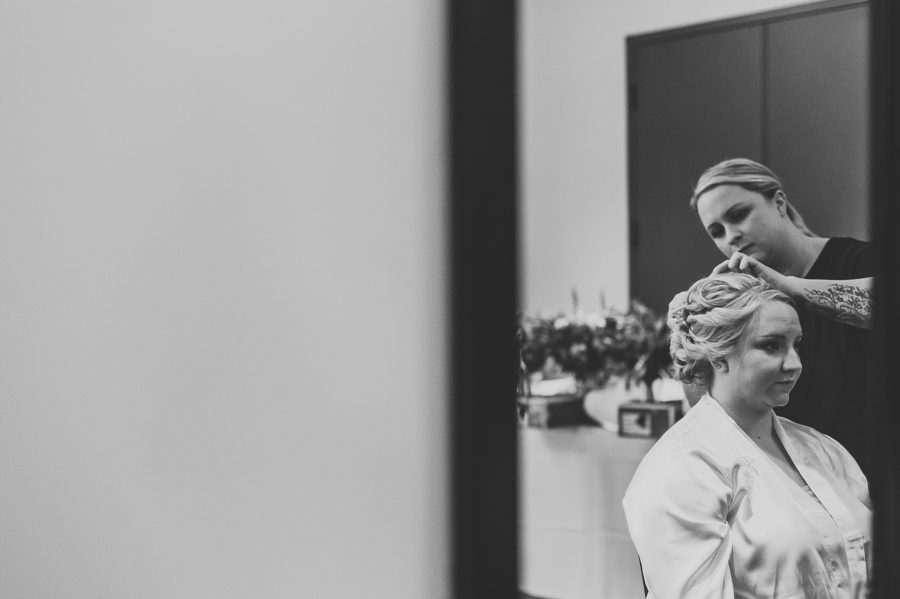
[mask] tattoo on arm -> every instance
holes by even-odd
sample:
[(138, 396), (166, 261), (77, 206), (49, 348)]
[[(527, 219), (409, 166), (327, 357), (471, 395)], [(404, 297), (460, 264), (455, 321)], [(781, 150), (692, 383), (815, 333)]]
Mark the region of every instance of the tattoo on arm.
[(806, 306), (810, 311), (836, 321), (867, 329), (871, 326), (871, 312), (872, 290), (844, 284), (832, 284), (823, 289), (803, 288), (803, 295), (806, 302)]

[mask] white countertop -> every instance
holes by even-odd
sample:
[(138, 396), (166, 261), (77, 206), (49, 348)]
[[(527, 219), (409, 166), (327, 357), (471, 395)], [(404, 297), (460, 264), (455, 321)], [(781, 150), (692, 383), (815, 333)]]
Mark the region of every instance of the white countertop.
[(528, 594), (555, 599), (631, 599), (644, 596), (637, 555), (628, 535), (620, 500), (639, 463), (656, 439), (624, 438), (596, 426), (552, 429), (521, 428), (519, 433), (520, 453), (520, 525), (521, 573), (520, 588)]

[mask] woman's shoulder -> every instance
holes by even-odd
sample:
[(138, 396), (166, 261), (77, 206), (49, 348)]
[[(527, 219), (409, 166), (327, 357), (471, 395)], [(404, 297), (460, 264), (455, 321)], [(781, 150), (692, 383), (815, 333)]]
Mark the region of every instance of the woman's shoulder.
[(641, 461), (635, 476), (638, 480), (643, 476), (648, 476), (660, 483), (671, 478), (674, 482), (687, 476), (704, 477), (725, 481), (729, 478), (729, 473), (740, 458), (734, 451), (733, 437), (729, 434), (727, 422), (723, 421), (713, 405), (707, 403), (715, 400), (704, 398), (689, 410), (685, 416), (663, 434)]
[(783, 416), (775, 415), (786, 434), (790, 437), (792, 441), (798, 441), (811, 442), (820, 445), (826, 444), (828, 440), (834, 441), (829, 436), (807, 425), (801, 424)]
[(812, 427), (798, 423), (781, 416), (777, 416), (783, 430), (795, 447), (810, 455), (816, 456), (822, 461), (829, 464), (834, 468), (842, 467), (845, 462), (854, 460), (848, 451), (842, 444), (832, 437)]
[(706, 394), (676, 423), (662, 436), (654, 448), (660, 447), (659, 451), (679, 449), (686, 452), (696, 449), (709, 449), (715, 451), (719, 449), (724, 445), (733, 446), (734, 432), (733, 428), (737, 426), (715, 399)]
[(734, 474), (740, 463), (728, 448), (728, 444), (714, 439), (716, 432), (722, 429), (721, 422), (710, 422), (711, 413), (698, 403), (677, 423), (660, 438), (640, 463), (623, 497), (623, 504), (627, 513), (642, 513), (659, 509), (664, 511), (675, 508), (719, 514), (726, 513), (734, 496)]

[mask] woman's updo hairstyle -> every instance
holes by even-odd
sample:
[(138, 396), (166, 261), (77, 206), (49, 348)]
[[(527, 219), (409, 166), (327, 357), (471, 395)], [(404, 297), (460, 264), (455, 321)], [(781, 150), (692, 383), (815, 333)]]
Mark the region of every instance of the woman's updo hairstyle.
[(670, 352), (676, 371), (676, 379), (688, 383), (697, 384), (708, 391), (712, 381), (713, 362), (723, 360), (737, 347), (754, 315), (765, 301), (781, 301), (793, 306), (793, 301), (783, 292), (752, 275), (741, 273), (722, 273), (698, 280), (686, 291), (678, 293), (669, 304), (668, 319), (667, 323), (670, 330)]
[[(697, 210), (697, 203), (700, 196), (716, 187), (724, 185), (733, 185), (759, 194), (772, 201), (778, 191), (783, 191), (781, 183), (773, 171), (758, 162), (745, 158), (733, 158), (721, 162), (707, 169), (700, 177), (694, 190), (690, 203), (692, 209)], [(807, 236), (812, 237), (816, 236), (808, 227), (799, 212), (786, 200), (786, 212), (788, 217), (797, 228)]]

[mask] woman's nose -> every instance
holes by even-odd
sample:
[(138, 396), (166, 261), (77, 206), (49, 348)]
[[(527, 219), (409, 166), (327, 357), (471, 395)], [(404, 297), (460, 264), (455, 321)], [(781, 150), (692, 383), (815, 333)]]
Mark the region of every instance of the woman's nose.
[(798, 353), (796, 349), (791, 348), (788, 353), (783, 363), (782, 367), (784, 371), (793, 371), (802, 369), (802, 364)]
[(735, 246), (742, 236), (740, 230), (734, 227), (727, 227), (726, 230), (726, 239), (727, 243), (731, 246)]

